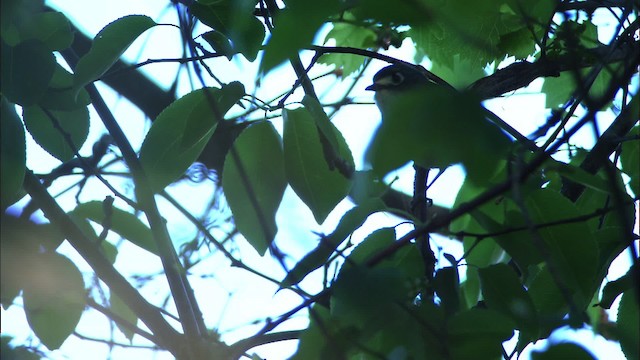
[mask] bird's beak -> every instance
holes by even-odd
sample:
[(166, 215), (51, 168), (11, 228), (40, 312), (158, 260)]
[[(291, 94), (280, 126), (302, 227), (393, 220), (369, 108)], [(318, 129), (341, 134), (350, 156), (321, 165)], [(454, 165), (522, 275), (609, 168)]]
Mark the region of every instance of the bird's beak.
[(375, 84), (372, 84), (365, 88), (365, 90), (374, 91), (376, 91), (378, 88), (377, 84), (373, 83)]

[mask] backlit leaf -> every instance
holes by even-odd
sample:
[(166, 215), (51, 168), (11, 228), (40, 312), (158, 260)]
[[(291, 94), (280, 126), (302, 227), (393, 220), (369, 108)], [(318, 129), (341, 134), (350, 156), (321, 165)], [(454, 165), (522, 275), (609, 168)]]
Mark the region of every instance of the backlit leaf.
[(277, 232), (277, 226), (275, 220), (275, 215), (281, 201), (286, 185), (281, 138), (271, 123), (261, 122), (249, 126), (240, 135), (227, 155), (224, 166), (222, 184), (225, 196), (233, 214), (235, 223), (239, 231), (256, 250), (260, 255), (264, 255), (272, 242)]
[[(350, 180), (346, 178), (335, 169), (330, 169), (323, 155), (322, 146), (318, 132), (318, 128), (309, 113), (304, 107), (294, 110), (287, 110), (283, 111), (284, 121), (284, 129), (283, 140), (284, 144), (285, 168), (289, 182), (296, 193), (312, 211), (317, 222), (322, 223), (333, 208), (348, 194), (351, 184)], [(337, 139), (339, 153), (349, 157), (352, 163), (351, 154), (344, 139), (335, 127), (329, 122), (330, 127)]]
[(75, 69), (74, 89), (77, 93), (81, 88), (99, 78), (108, 71), (111, 67), (134, 41), (144, 32), (157, 24), (150, 17), (141, 15), (128, 15), (112, 22), (106, 26), (96, 35), (91, 48), (88, 53), (81, 57)]
[(51, 350), (58, 349), (74, 330), (79, 321), (86, 304), (85, 300), (86, 294), (82, 275), (76, 266), (66, 257), (56, 253), (38, 254), (38, 260), (32, 263), (28, 275), (29, 279), (23, 293), (25, 311), (29, 325), (41, 342)]

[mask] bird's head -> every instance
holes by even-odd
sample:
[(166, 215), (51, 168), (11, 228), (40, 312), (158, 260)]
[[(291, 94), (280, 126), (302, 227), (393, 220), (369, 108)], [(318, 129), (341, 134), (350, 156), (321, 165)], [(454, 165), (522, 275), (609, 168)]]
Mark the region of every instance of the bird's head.
[(366, 90), (375, 91), (375, 99), (378, 106), (383, 113), (388, 106), (396, 102), (396, 97), (406, 95), (414, 91), (426, 88), (434, 83), (418, 70), (407, 65), (393, 64), (382, 69), (374, 75), (372, 84), (366, 88)]

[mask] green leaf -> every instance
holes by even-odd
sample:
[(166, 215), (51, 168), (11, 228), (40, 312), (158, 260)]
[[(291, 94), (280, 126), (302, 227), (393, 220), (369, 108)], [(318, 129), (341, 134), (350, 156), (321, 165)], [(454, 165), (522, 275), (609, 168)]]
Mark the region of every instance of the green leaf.
[(225, 196), (233, 213), (235, 224), (240, 232), (260, 255), (264, 255), (274, 239), (277, 232), (277, 226), (275, 220), (275, 215), (281, 201), (286, 185), (282, 146), (280, 137), (271, 123), (267, 122), (261, 122), (248, 126), (236, 140), (226, 157), (223, 172), (222, 184)]
[[(636, 196), (636, 197), (640, 196), (640, 140), (636, 139), (637, 140), (632, 140), (622, 143), (622, 151), (620, 157), (620, 162), (622, 169), (630, 178), (628, 185)], [(633, 114), (637, 115), (640, 111), (638, 108), (638, 104), (640, 103), (639, 96), (635, 96), (634, 100), (628, 106), (633, 106), (629, 112), (630, 116), (634, 116)], [(636, 126), (629, 133), (629, 135), (640, 136), (640, 127)]]
[[(115, 293), (111, 292), (110, 297), (110, 308), (113, 313), (117, 315), (122, 319), (127, 321), (131, 324), (135, 326), (137, 322), (138, 318), (136, 315)], [(115, 322), (117, 327), (118, 327), (130, 342), (135, 334), (132, 329), (122, 325), (118, 322)]]
[(74, 330), (79, 321), (86, 304), (85, 300), (86, 294), (82, 275), (75, 265), (66, 257), (56, 253), (37, 254), (37, 260), (32, 263), (30, 269), (25, 269), (29, 274), (29, 278), (23, 292), (24, 306), (27, 320), (31, 328), (43, 344), (51, 350), (58, 349)]
[[(348, 194), (351, 184), (350, 180), (346, 178), (335, 169), (330, 169), (323, 155), (323, 151), (318, 132), (318, 128), (312, 118), (311, 114), (304, 108), (293, 110), (284, 110), (283, 114), (284, 120), (284, 130), (283, 134), (285, 169), (288, 181), (295, 192), (312, 211), (317, 222), (322, 223), (337, 204)], [(330, 122), (330, 128), (338, 144), (338, 152), (347, 156), (353, 162), (348, 146), (339, 132)]]
[(502, 263), (479, 269), (479, 274), (482, 287), (482, 292), (486, 305), (491, 309), (500, 312), (514, 321), (521, 333), (534, 336), (533, 340), (537, 339), (537, 332), (538, 322), (536, 310), (532, 301), (512, 268)]
[[(595, 357), (582, 347), (576, 344), (568, 343), (561, 343), (548, 346), (550, 347), (543, 351), (531, 351), (531, 360), (563, 360), (567, 359), (578, 360), (596, 360)], [(626, 357), (630, 360), (632, 358)]]
[[(407, 6), (413, 18), (408, 19), (411, 28), (407, 33), (414, 42), (418, 55), (415, 60), (422, 60), (422, 56), (427, 56), (432, 62), (453, 68), (454, 58), (459, 55), (461, 59), (470, 59), (469, 65), (474, 73), (488, 64), (496, 60), (501, 61), (507, 54), (499, 46), (502, 34), (507, 34), (518, 28), (532, 23), (531, 17), (523, 18), (505, 10), (505, 6), (489, 1), (475, 2), (471, 3), (460, 1), (449, 1), (437, 5)], [(388, 13), (393, 14), (394, 9), (390, 9)], [(397, 4), (391, 4), (387, 7), (392, 7)], [(547, 19), (540, 23), (548, 23)]]
[(2, 41), (1, 62), (1, 76), (0, 80), (2, 93), (9, 101), (24, 106), (28, 106), (37, 103), (45, 93), (48, 85), (54, 73), (56, 61), (52, 53), (47, 49), (43, 43), (37, 40), (28, 40), (21, 43), (14, 47), (8, 46)]
[[(584, 309), (589, 303), (600, 282), (596, 282), (599, 251), (597, 242), (586, 224), (582, 222), (568, 222), (554, 226), (549, 226), (537, 229), (539, 236), (544, 240), (550, 260), (554, 262), (553, 266), (564, 285), (571, 294), (578, 309)], [(542, 189), (529, 195), (525, 201), (532, 222), (537, 225), (575, 218), (580, 215), (574, 204), (553, 190)]]
[(68, 143), (70, 138), (76, 151), (80, 149), (84, 143), (89, 133), (89, 112), (87, 107), (81, 107), (75, 110), (67, 111), (47, 111), (36, 105), (23, 108), (23, 118), (27, 129), (34, 139), (39, 145), (53, 156), (64, 162), (74, 157), (75, 153)]
[[(264, 38), (265, 32), (264, 26), (261, 21), (257, 19), (253, 13), (257, 3), (257, 0), (220, 0), (218, 1), (205, 1), (193, 2), (189, 7), (190, 12), (203, 23), (209, 26), (222, 36), (210, 34), (209, 39), (205, 38), (207, 41), (213, 40), (216, 45), (212, 44), (215, 50), (229, 57), (223, 37), (227, 38), (226, 43), (230, 43), (234, 51), (243, 54), (245, 58), (251, 62), (255, 60), (260, 49)], [(218, 39), (211, 39), (211, 35), (218, 37)]]
[(0, 338), (0, 353), (3, 357), (3, 359), (18, 360), (40, 360), (42, 357), (35, 353), (36, 350), (30, 348), (26, 346), (10, 346), (9, 343), (13, 338), (3, 334)]
[(22, 197), (21, 191), (26, 169), (26, 153), (25, 134), (23, 126), (15, 110), (15, 105), (9, 102), (2, 95), (0, 106), (1, 111), (0, 124), (0, 173), (2, 173), (2, 180), (0, 183), (0, 207), (2, 211), (14, 203)]
[(591, 174), (577, 166), (570, 164), (563, 163), (558, 161), (553, 162), (548, 164), (545, 168), (545, 174), (550, 175), (556, 173), (565, 178), (589, 188), (605, 193), (610, 193), (611, 187), (606, 180), (596, 175)]
[(444, 309), (446, 315), (450, 316), (456, 313), (460, 310), (460, 305), (461, 295), (459, 289), (459, 283), (458, 268), (449, 266), (441, 268), (436, 272), (433, 283), (433, 286), (437, 295), (441, 300), (441, 305)]
[(312, 44), (315, 35), (325, 21), (327, 21), (328, 16), (338, 12), (341, 4), (339, 0), (319, 1), (294, 0), (287, 2), (287, 7), (279, 14), (275, 23), (275, 27), (270, 38), (267, 42), (260, 66), (260, 73), (265, 74), (286, 60), (297, 55), (300, 50)]
[(77, 96), (72, 88), (73, 84), (73, 75), (63, 68), (60, 64), (56, 63), (54, 74), (45, 93), (38, 103), (43, 108), (51, 110), (69, 111), (78, 109), (82, 107), (86, 107), (91, 101), (90, 97), (85, 89), (81, 89)]
[(395, 241), (396, 237), (395, 229), (391, 227), (384, 227), (376, 230), (367, 236), (361, 243), (357, 245), (349, 255), (347, 259), (340, 270), (353, 265), (365, 265), (367, 260), (389, 246)]
[(404, 301), (406, 294), (401, 275), (398, 271), (391, 267), (383, 268), (369, 268), (362, 266), (351, 266), (342, 270), (332, 287), (331, 306), (331, 313), (343, 323), (364, 329), (367, 325), (373, 325), (369, 322), (376, 318), (377, 327), (382, 327), (380, 322), (389, 316), (393, 316), (396, 310), (394, 303)]
[[(210, 88), (199, 89), (190, 93), (175, 101), (169, 106), (157, 117), (145, 138), (140, 151), (140, 160), (154, 191), (159, 192), (172, 182), (179, 178), (198, 157), (211, 137), (219, 121), (218, 116), (224, 115), (237, 100), (234, 95), (238, 89), (234, 86), (230, 86), (228, 92), (226, 87), (222, 89)], [(213, 110), (212, 101), (217, 109)]]
[(639, 300), (637, 294), (637, 289), (630, 289), (623, 294), (618, 310), (617, 323), (619, 332), (620, 346), (627, 359), (638, 359), (640, 355), (640, 331), (638, 327), (638, 324), (640, 320), (639, 311)]
[(49, 50), (54, 51), (62, 50), (68, 48), (73, 43), (73, 36), (69, 21), (61, 12), (51, 11), (33, 14), (28, 22), (24, 23), (20, 30), (22, 40), (37, 39), (46, 45)]
[(225, 35), (218, 31), (212, 30), (201, 35), (204, 40), (207, 41), (216, 53), (224, 55), (230, 61), (235, 53), (235, 52), (229, 40)]
[(603, 288), (601, 300), (599, 306), (605, 309), (609, 309), (617, 297), (624, 292), (628, 290), (633, 290), (634, 282), (634, 274), (635, 268), (639, 265), (634, 264), (625, 275), (613, 281), (609, 281)]
[(144, 32), (157, 24), (149, 17), (141, 15), (129, 15), (116, 20), (107, 25), (96, 35), (91, 48), (79, 61), (76, 67), (73, 87), (75, 92), (79, 92), (81, 88), (99, 78), (108, 71), (111, 67), (134, 41)]
[(484, 309), (473, 308), (456, 314), (451, 318), (447, 325), (447, 331), (449, 335), (449, 347), (453, 359), (495, 359), (500, 357), (502, 348), (502, 342), (512, 337), (514, 328), (513, 322), (509, 319), (496, 311)]
[(511, 146), (510, 141), (499, 129), (484, 118), (484, 112), (479, 102), (473, 96), (435, 85), (426, 85), (412, 91), (405, 91), (401, 95), (385, 94), (382, 124), (377, 130), (364, 156), (372, 165), (374, 171), (379, 175), (383, 175), (411, 161), (425, 168), (443, 168), (456, 163), (462, 163), (467, 171), (467, 179), (477, 184), (487, 184), (502, 166), (507, 157), (507, 153)]
[[(150, 229), (135, 215), (112, 206), (108, 211), (111, 211), (110, 220), (110, 230), (114, 232), (138, 246), (154, 254), (158, 255), (157, 247)], [(104, 224), (106, 218), (105, 209), (103, 202), (97, 201), (92, 201), (85, 203), (79, 204), (72, 212), (75, 216), (92, 221), (100, 225)]]
[[(336, 22), (325, 37), (325, 44), (331, 39), (335, 39), (335, 46), (360, 48), (361, 49), (368, 49), (376, 46), (375, 42), (377, 37), (375, 32), (369, 28), (358, 26), (348, 23)], [(343, 76), (348, 76), (357, 70), (363, 65), (366, 58), (362, 56), (351, 54), (329, 53), (321, 56), (318, 62), (325, 64), (333, 64), (338, 68), (343, 69)], [(353, 16), (348, 13), (343, 17), (347, 20), (353, 19)]]
[(287, 275), (282, 283), (282, 287), (287, 287), (298, 283), (311, 272), (317, 269), (325, 264), (331, 255), (344, 240), (350, 234), (362, 225), (369, 215), (375, 212), (381, 211), (386, 208), (384, 203), (379, 198), (373, 198), (351, 209), (343, 216), (335, 230), (329, 236), (323, 236), (320, 240), (320, 244), (302, 259), (296, 265)]
[(350, 197), (356, 204), (360, 204), (370, 198), (376, 198), (380, 197), (388, 190), (388, 186), (370, 170), (365, 171), (358, 171), (354, 172), (352, 180), (352, 185), (350, 193)]

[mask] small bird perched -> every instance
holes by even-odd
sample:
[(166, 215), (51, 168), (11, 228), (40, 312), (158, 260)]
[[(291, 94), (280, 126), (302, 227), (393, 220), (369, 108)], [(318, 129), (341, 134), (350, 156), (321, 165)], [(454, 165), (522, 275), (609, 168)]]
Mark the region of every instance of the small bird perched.
[(394, 64), (381, 69), (373, 78), (373, 84), (365, 89), (375, 91), (375, 100), (382, 116), (382, 122), (368, 148), (365, 156), (377, 174), (383, 175), (413, 160), (416, 165), (426, 168), (444, 168), (453, 164), (461, 163), (467, 171), (467, 178), (477, 184), (487, 183), (506, 161), (512, 140), (496, 126), (485, 118), (485, 112), (478, 98), (469, 93), (459, 92), (452, 88), (437, 84), (416, 68), (406, 65)]

